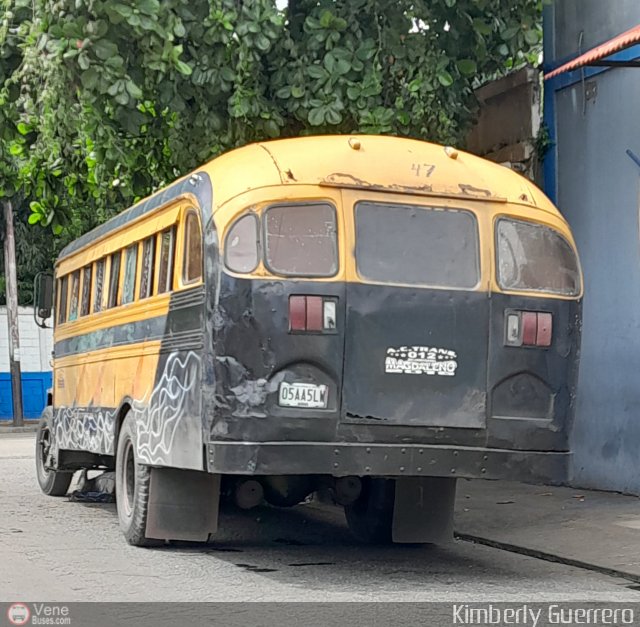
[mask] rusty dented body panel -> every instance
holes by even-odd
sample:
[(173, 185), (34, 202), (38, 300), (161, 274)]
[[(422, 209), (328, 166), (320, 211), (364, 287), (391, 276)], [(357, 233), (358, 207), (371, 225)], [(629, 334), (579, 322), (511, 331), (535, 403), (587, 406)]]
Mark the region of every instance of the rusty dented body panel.
[[(577, 367), (578, 302), (503, 298), (495, 295), (459, 293), (457, 301), (449, 293), (425, 294), (418, 307), (405, 288), (356, 286), (363, 290), (361, 297), (345, 303), (346, 294), (355, 286), (332, 283), (237, 280), (223, 275), (215, 347), (215, 405), (209, 420), (208, 462), (210, 471), (265, 474), (305, 473), (402, 475), (415, 474), (496, 478), (518, 477), (533, 481), (563, 481), (567, 468), (568, 432), (571, 422)], [(387, 346), (432, 341), (434, 337), (446, 338), (458, 357), (457, 377), (403, 375), (413, 387), (383, 372)], [(287, 296), (298, 293), (321, 294), (338, 298), (338, 328), (336, 334), (299, 336), (288, 332)], [(554, 312), (556, 321), (554, 345), (548, 350), (504, 347), (504, 311), (515, 306)], [(281, 381), (326, 382), (330, 390), (328, 409), (299, 409), (278, 407), (278, 386)], [(345, 335), (348, 316), (353, 316), (351, 332)], [(383, 305), (391, 299), (393, 307)]]

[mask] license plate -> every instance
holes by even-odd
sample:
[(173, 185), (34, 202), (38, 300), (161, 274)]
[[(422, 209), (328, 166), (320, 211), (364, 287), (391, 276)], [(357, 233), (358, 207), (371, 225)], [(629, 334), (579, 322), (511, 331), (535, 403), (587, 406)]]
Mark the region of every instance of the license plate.
[(326, 408), (328, 403), (328, 386), (303, 383), (293, 383), (281, 382), (279, 389), (279, 405), (287, 407), (312, 408)]

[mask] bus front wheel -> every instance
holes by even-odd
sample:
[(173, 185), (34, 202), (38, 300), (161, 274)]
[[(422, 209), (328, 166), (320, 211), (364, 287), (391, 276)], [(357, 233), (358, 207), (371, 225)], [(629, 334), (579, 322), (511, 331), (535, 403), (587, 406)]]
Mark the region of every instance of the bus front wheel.
[(52, 407), (48, 405), (43, 412), (38, 428), (36, 439), (36, 453), (35, 457), (36, 461), (37, 479), (42, 491), (49, 496), (65, 496), (67, 492), (73, 476), (73, 471), (59, 471), (47, 467), (50, 452), (52, 444), (52, 426), (51, 426), (53, 415)]
[(124, 419), (119, 433), (116, 456), (116, 501), (120, 527), (128, 543), (137, 546), (157, 546), (162, 541), (147, 538), (145, 534), (147, 517), (149, 505), (149, 493), (151, 468), (140, 463), (137, 458), (136, 445), (136, 428), (133, 416), (130, 412)]

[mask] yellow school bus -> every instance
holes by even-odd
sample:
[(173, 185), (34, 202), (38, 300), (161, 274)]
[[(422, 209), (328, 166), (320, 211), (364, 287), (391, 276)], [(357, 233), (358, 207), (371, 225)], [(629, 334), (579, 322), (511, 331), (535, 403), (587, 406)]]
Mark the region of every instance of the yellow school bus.
[[(55, 348), (53, 390), (37, 435), (37, 476), (45, 494), (64, 495), (76, 468), (115, 469), (119, 521), (127, 541), (140, 546), (172, 539), (204, 540), (216, 532), (221, 493), (247, 509), (265, 500), (277, 506), (295, 505), (317, 489), (330, 489), (356, 536), (364, 541), (437, 542), (451, 534), (456, 478), (471, 477), (559, 483), (566, 479), (578, 358), (582, 277), (574, 240), (565, 219), (535, 185), (508, 169), (457, 150), (410, 139), (378, 136), (321, 136), (254, 144), (226, 153), (71, 243), (61, 252), (55, 267)], [(45, 300), (35, 304), (42, 319), (50, 315)]]

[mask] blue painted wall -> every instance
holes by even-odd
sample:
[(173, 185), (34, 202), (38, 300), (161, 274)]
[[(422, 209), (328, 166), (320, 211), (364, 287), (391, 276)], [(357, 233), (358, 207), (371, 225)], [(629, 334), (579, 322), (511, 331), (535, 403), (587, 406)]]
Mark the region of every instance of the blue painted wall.
[[(556, 143), (545, 164), (545, 186), (571, 224), (578, 246), (585, 275), (585, 288), (582, 353), (572, 443), (573, 455), (573, 485), (640, 494), (640, 167), (625, 153), (629, 149), (640, 155), (640, 126), (638, 119), (640, 96), (640, 68), (598, 69), (585, 70), (586, 87), (596, 94), (584, 104), (583, 73), (576, 72), (548, 81), (545, 86), (545, 120)], [(557, 0), (545, 13), (545, 65), (548, 70), (578, 55), (579, 33), (583, 31), (582, 52), (640, 23), (640, 3), (636, 0), (617, 0), (613, 3), (596, 0)], [(619, 54), (623, 58), (640, 58), (640, 46)]]
[[(35, 419), (39, 418), (46, 404), (47, 394), (47, 390), (51, 388), (52, 384), (52, 372), (22, 372), (22, 386), (24, 417), (26, 419)], [(0, 421), (13, 419), (11, 378), (9, 373), (0, 373)]]

